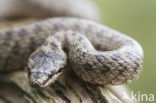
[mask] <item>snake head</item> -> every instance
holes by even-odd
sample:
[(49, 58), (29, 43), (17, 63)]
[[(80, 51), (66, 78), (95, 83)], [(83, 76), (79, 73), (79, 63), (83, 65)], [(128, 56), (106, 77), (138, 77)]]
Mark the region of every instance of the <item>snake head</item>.
[(28, 70), (28, 74), (31, 84), (34, 86), (42, 87), (43, 88), (48, 86), (53, 83), (54, 83), (58, 76), (62, 73), (63, 69), (64, 65), (65, 67), (66, 61), (65, 56), (63, 54), (61, 55), (57, 53), (54, 51), (48, 51), (40, 50), (36, 50), (29, 58), (27, 69)]

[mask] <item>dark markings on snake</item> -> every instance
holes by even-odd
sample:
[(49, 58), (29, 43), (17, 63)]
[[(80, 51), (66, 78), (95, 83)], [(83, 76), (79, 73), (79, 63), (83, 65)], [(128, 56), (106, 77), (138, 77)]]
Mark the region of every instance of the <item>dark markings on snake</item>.
[(35, 62), (33, 66), (34, 69), (45, 70), (50, 70), (52, 65), (53, 65), (50, 58), (48, 58), (46, 56), (40, 57), (40, 60), (37, 59), (33, 61)]
[(36, 57), (42, 57), (45, 53), (45, 51), (43, 50), (39, 50), (39, 51), (32, 55), (31, 58), (34, 59)]
[(109, 71), (111, 69), (104, 64), (102, 64), (102, 65), (104, 69), (100, 69), (99, 67), (99, 70), (103, 73), (105, 73)]
[(122, 68), (126, 69), (127, 63), (126, 66), (122, 65), (126, 63), (126, 61), (122, 61), (125, 63), (119, 63), (118, 61), (122, 60), (118, 58), (120, 57), (116, 56), (118, 57), (114, 56), (111, 56), (111, 59), (117, 62), (120, 66), (120, 67), (124, 67)]
[(38, 33), (42, 31), (42, 27), (41, 26), (36, 24), (34, 30), (35, 33)]
[(47, 46), (48, 45), (48, 41), (46, 40), (44, 40), (42, 44), (42, 45)]
[(53, 51), (48, 51), (46, 55), (48, 57), (50, 57), (52, 61), (57, 61), (65, 59), (63, 57), (63, 56), (60, 55), (54, 51), (52, 52)]
[(87, 63), (83, 65), (84, 67), (84, 69), (89, 70), (93, 70), (91, 65)]
[(105, 59), (105, 56), (101, 54), (95, 56), (98, 60)]
[(115, 61), (119, 61), (120, 60), (117, 56), (117, 59), (115, 56), (111, 56), (111, 59)]
[(15, 54), (19, 52), (20, 50), (19, 43), (17, 42), (15, 42), (15, 44), (12, 49), (12, 53), (16, 53)]
[(86, 30), (91, 31), (92, 31), (92, 30), (94, 27), (94, 25), (89, 24), (88, 23), (87, 28)]
[(11, 29), (7, 31), (6, 34), (6, 39), (9, 40), (10, 40), (13, 34), (13, 30)]
[(54, 23), (53, 26), (54, 26), (54, 30), (59, 30), (57, 29), (61, 28), (62, 24), (58, 23)]
[(121, 59), (121, 54), (119, 53), (115, 53), (117, 54), (113, 54), (113, 57), (119, 60)]
[(135, 62), (135, 64), (138, 66), (136, 67), (140, 67), (140, 65), (139, 64)]
[(131, 60), (132, 60), (133, 56), (130, 52), (126, 52), (126, 57)]
[(54, 42), (49, 43), (52, 45), (50, 46), (58, 47), (58, 45)]
[(22, 37), (26, 36), (28, 34), (26, 30), (23, 28), (22, 27), (19, 31), (19, 36)]
[(30, 38), (31, 44), (30, 42), (31, 46), (30, 44), (29, 47), (31, 51), (36, 51), (34, 50), (38, 47), (33, 45), (36, 45), (36, 40), (35, 42), (34, 38)]
[(104, 69), (102, 70), (101, 68), (100, 71), (104, 73), (109, 71), (111, 69), (109, 67), (102, 63), (101, 63), (102, 61), (102, 60), (106, 59), (104, 58), (106, 57), (101, 54), (95, 56), (99, 63), (103, 64), (102, 65)]
[(103, 28), (102, 31), (101, 29), (98, 33), (97, 32), (98, 36), (102, 36), (104, 32)]
[[(39, 51), (33, 55), (32, 56), (31, 58), (33, 58), (35, 63), (34, 62), (34, 66), (37, 66), (32, 68), (37, 68), (43, 70), (45, 70), (50, 69), (53, 64), (52, 65), (52, 61), (57, 61), (65, 59), (60, 55), (55, 52), (52, 52), (50, 51), (46, 53), (42, 50)], [(41, 58), (39, 59), (35, 59), (37, 58)], [(35, 56), (36, 58), (34, 58)]]
[(51, 69), (52, 64), (53, 65), (50, 58), (43, 57), (42, 62), (43, 69), (46, 70)]
[(122, 71), (120, 70), (116, 71), (118, 70), (115, 71), (115, 76), (117, 76), (122, 75)]
[(85, 57), (87, 57), (87, 53), (83, 52), (82, 51), (82, 56)]
[(80, 29), (80, 27), (78, 23), (75, 23), (74, 26), (76, 29), (76, 30)]

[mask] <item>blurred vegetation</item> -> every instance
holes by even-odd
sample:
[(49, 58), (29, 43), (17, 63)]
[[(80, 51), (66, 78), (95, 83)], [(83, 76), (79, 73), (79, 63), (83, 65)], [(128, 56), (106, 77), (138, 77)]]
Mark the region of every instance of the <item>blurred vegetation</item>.
[(121, 32), (125, 33), (130, 36), (137, 40), (142, 46), (144, 50), (144, 56), (145, 54), (144, 61), (144, 65), (143, 70), (140, 76), (139, 80), (138, 80), (128, 86), (136, 93), (138, 93), (138, 92), (146, 94), (155, 94), (156, 97), (156, 53), (155, 55), (156, 51), (156, 0), (94, 0), (100, 8), (102, 16), (102, 23)]

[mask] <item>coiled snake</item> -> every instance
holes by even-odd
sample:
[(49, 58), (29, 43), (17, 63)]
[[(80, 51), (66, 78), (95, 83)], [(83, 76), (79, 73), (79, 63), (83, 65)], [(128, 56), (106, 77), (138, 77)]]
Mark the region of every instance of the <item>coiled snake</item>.
[(41, 21), (34, 23), (12, 28), (0, 30), (0, 71), (8, 71), (23, 68), (27, 63), (27, 67), (29, 78), (32, 84), (41, 87), (45, 87), (49, 85), (55, 81), (61, 73), (65, 70), (64, 68), (67, 64), (70, 64), (74, 72), (81, 78), (85, 81), (94, 84), (100, 85), (107, 84), (116, 85), (121, 84), (130, 83), (137, 78), (142, 68), (143, 58), (143, 52), (141, 46), (134, 39), (114, 30), (103, 25), (90, 20), (70, 17), (58, 17), (56, 18), (51, 18)]

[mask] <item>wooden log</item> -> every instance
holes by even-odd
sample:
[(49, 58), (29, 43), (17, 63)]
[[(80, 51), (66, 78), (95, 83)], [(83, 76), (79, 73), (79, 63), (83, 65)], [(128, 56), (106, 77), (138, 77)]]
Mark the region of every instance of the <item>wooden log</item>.
[[(49, 87), (44, 89), (39, 88), (35, 87), (32, 87), (29, 82), (26, 71), (19, 71), (12, 73), (5, 74), (1, 74), (0, 79), (0, 103), (132, 103), (136, 101), (132, 101), (128, 91), (129, 90), (124, 87), (126, 86), (103, 86), (103, 87), (90, 84), (84, 82), (80, 79), (70, 70), (69, 71), (65, 71), (58, 79), (56, 82)], [(123, 99), (124, 96), (126, 96), (126, 100), (125, 98)]]

